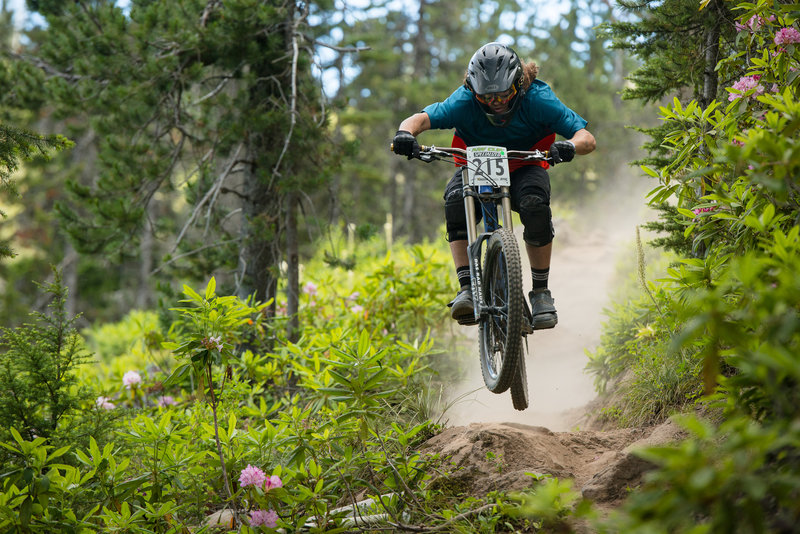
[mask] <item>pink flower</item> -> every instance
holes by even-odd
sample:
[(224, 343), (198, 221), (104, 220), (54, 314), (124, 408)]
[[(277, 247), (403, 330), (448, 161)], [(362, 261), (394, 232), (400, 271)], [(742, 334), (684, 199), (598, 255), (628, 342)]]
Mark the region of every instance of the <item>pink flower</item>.
[(221, 336), (210, 336), (203, 339), (201, 343), (207, 349), (216, 349), (220, 351), (223, 350), (223, 345), (221, 341)]
[(109, 398), (104, 396), (99, 396), (96, 400), (96, 405), (98, 409), (111, 410), (115, 409), (115, 404), (111, 403)]
[(758, 83), (760, 76), (743, 76), (730, 88), (739, 92), (737, 93), (731, 92), (728, 96), (729, 101), (733, 101), (744, 96), (738, 93), (744, 93), (751, 90), (756, 90), (752, 96), (756, 96), (762, 94), (764, 91), (764, 87)]
[(126, 388), (130, 389), (141, 383), (142, 381), (141, 377), (137, 371), (132, 370), (127, 372), (123, 375), (122, 382)]
[(350, 308), (351, 312), (358, 314), (362, 313), (364, 310), (363, 306), (356, 304)]
[(264, 472), (259, 468), (249, 464), (246, 468), (242, 470), (239, 479), (240, 486), (244, 488), (250, 485), (257, 486), (264, 484), (266, 477)]
[(266, 492), (274, 488), (278, 488), (282, 487), (282, 481), (279, 476), (273, 475), (265, 479), (264, 484), (264, 491)]
[(177, 404), (173, 397), (171, 396), (160, 396), (158, 399), (158, 406), (160, 407), (173, 406)]
[(712, 206), (708, 207), (702, 207), (696, 208), (692, 210), (695, 215), (699, 215), (699, 214), (713, 211), (717, 208), (715, 206)]
[(317, 286), (312, 282), (308, 282), (304, 285), (303, 290), (303, 292), (308, 295), (311, 296), (315, 296), (317, 293)]
[(736, 26), (737, 30), (741, 31), (739, 29), (740, 25), (743, 29), (748, 28), (752, 31), (756, 31), (760, 29), (765, 24), (767, 20), (774, 22), (776, 19), (775, 15), (770, 15), (768, 19), (765, 19), (759, 15), (753, 15), (747, 22), (744, 26), (737, 24)]
[(262, 525), (268, 528), (276, 528), (278, 516), (274, 510), (254, 510), (250, 515), (250, 526), (256, 527)]
[(775, 45), (782, 45), (787, 44), (800, 43), (800, 31), (793, 27), (779, 29), (774, 38)]

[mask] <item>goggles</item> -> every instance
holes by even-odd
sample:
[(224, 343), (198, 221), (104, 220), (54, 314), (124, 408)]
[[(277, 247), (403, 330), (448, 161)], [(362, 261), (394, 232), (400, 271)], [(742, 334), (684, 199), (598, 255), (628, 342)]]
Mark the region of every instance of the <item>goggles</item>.
[(513, 84), (511, 88), (501, 93), (475, 94), (476, 99), (483, 104), (489, 105), (495, 101), (501, 105), (509, 102), (517, 93), (516, 87)]

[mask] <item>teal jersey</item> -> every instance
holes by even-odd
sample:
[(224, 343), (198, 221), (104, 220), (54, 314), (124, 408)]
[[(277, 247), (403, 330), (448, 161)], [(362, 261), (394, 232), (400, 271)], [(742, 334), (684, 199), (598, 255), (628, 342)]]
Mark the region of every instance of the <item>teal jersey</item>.
[(485, 112), (469, 90), (464, 85), (455, 90), (445, 101), (432, 104), (422, 110), (428, 114), (433, 129), (455, 129), (455, 134), (469, 146), (485, 144), (504, 147), (514, 150), (527, 150), (546, 137), (554, 133), (569, 139), (579, 130), (586, 127), (587, 121), (562, 103), (547, 84), (536, 79), (527, 90), (520, 105), (507, 125), (502, 127), (492, 125), (486, 117)]

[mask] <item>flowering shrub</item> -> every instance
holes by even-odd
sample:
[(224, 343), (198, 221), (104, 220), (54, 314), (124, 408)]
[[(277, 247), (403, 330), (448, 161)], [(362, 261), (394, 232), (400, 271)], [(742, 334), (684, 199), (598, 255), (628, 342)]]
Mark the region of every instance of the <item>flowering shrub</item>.
[(96, 405), (98, 409), (109, 410), (114, 410), (115, 406), (110, 400), (110, 399), (104, 396), (99, 396), (96, 400)]
[[(675, 102), (661, 110), (671, 159), (657, 169), (645, 169), (662, 183), (654, 201), (677, 198), (676, 223), (693, 245), (690, 253), (679, 259), (653, 292), (653, 302), (640, 317), (670, 326), (660, 336), (669, 343), (658, 347), (658, 336), (636, 351), (656, 350), (648, 366), (653, 371), (673, 353), (689, 355), (668, 368), (671, 373), (682, 366), (701, 379), (706, 401), (722, 423), (707, 421), (693, 414), (679, 420), (691, 435), (685, 443), (646, 451), (642, 455), (657, 466), (617, 515), (596, 529), (600, 532), (783, 532), (796, 524), (796, 498), (800, 489), (800, 466), (795, 455), (786, 453), (798, 444), (797, 410), (800, 373), (796, 358), (800, 345), (797, 304), (800, 300), (800, 188), (800, 145), (796, 129), (800, 121), (800, 35), (796, 10), (773, 2), (735, 2), (734, 7), (740, 14), (736, 42), (717, 65), (721, 80), (737, 80), (727, 87), (727, 102)], [(626, 398), (626, 403), (637, 404), (642, 400)]]
[(776, 32), (774, 39), (774, 43), (779, 46), (781, 45), (790, 44), (800, 43), (800, 32), (797, 28), (791, 27), (785, 27), (787, 28), (782, 28)]
[(159, 407), (175, 406), (177, 403), (173, 396), (167, 395), (158, 396), (157, 405)]
[(748, 97), (753, 98), (764, 93), (764, 86), (759, 84), (760, 76), (756, 75), (754, 76), (742, 76), (731, 88), (732, 92), (727, 96), (730, 102), (742, 97), (746, 92)]
[(267, 528), (274, 528), (277, 526), (278, 514), (273, 510), (255, 510), (250, 513), (250, 525), (255, 527), (259, 526), (263, 526)]
[(122, 379), (123, 385), (128, 389), (132, 389), (141, 384), (142, 380), (140, 374), (136, 371), (133, 370), (126, 372)]
[(240, 473), (239, 482), (240, 486), (243, 488), (250, 486), (262, 486), (264, 483), (266, 478), (264, 473), (261, 469), (248, 464), (248, 466)]
[[(98, 434), (85, 445), (78, 443), (62, 453), (77, 465), (64, 481), (52, 472), (51, 506), (32, 508), (32, 520), (57, 532), (66, 523), (78, 531), (126, 531), (147, 532), (196, 531), (212, 511), (232, 510), (234, 526), (244, 532), (335, 528), (347, 519), (335, 509), (355, 491), (372, 495), (393, 493), (403, 486), (417, 496), (385, 498), (375, 512), (398, 514), (426, 502), (427, 460), (413, 452), (414, 445), (433, 431), (425, 411), (414, 404), (431, 375), (428, 365), (436, 351), (428, 330), (436, 330), (447, 318), (445, 305), (454, 282), (447, 253), (425, 244), (384, 257), (365, 245), (360, 275), (322, 265), (308, 267), (300, 311), (302, 333), (296, 344), (279, 337), (282, 318), (264, 319), (262, 306), (217, 294), (214, 279), (200, 292), (186, 286), (170, 332), (147, 333), (149, 339), (171, 340), (137, 355), (136, 364), (126, 348), (136, 340), (117, 344), (102, 360), (103, 372), (86, 374), (88, 382), (101, 385), (85, 402), (90, 417), (114, 422), (116, 431)], [(0, 531), (12, 528), (25, 501), (18, 496), (27, 490), (19, 483), (5, 485), (0, 496)], [(122, 337), (127, 320), (95, 331)], [(271, 351), (262, 350), (261, 341), (269, 334), (280, 340)], [(267, 474), (260, 466), (276, 466)]]

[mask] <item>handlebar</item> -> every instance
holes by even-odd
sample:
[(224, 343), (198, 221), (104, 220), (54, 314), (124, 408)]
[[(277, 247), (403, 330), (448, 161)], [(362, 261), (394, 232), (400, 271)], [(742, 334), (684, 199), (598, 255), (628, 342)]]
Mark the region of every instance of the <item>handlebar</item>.
[[(426, 162), (441, 159), (458, 157), (465, 160), (467, 156), (466, 150), (462, 148), (452, 147), (441, 147), (421, 145), (419, 153), (412, 156)], [(543, 161), (554, 166), (556, 162), (549, 155), (548, 151), (532, 150), (533, 151), (507, 150), (506, 152), (508, 160), (533, 161)], [(393, 143), (389, 148), (393, 153)]]

